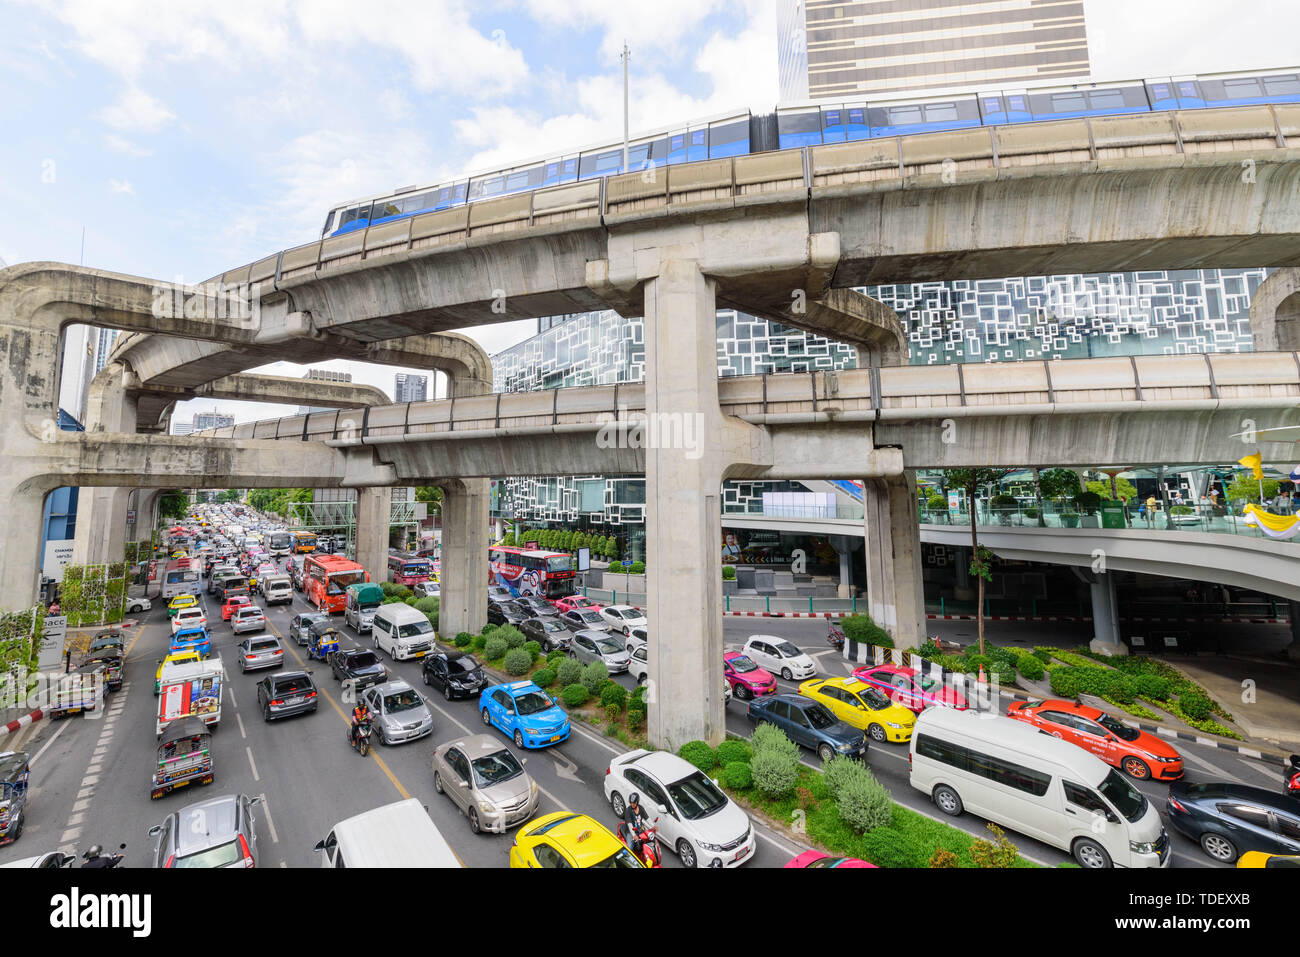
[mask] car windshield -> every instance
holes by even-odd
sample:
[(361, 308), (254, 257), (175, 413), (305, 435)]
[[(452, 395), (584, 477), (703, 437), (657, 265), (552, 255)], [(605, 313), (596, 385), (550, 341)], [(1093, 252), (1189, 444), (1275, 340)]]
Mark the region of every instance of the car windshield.
[(599, 651), (603, 654), (616, 654), (624, 650), (618, 643), (611, 639), (600, 639), (595, 642)]
[(214, 847), (183, 857), (177, 857), (173, 865), (177, 868), (213, 868), (226, 866), (238, 862), (243, 857), (237, 839), (224, 844)]
[(561, 632), (567, 630), (560, 622), (552, 620), (542, 620), (541, 627), (548, 632)]
[(727, 797), (701, 772), (697, 771), (688, 776), (668, 786), (669, 793), (673, 801), (687, 820), (698, 820), (717, 812), (727, 804)]
[(310, 690), (311, 685), (309, 679), (305, 676), (289, 678), (282, 678), (276, 681), (274, 685), (274, 690), (276, 694), (291, 694)]
[(782, 656), (786, 658), (792, 658), (801, 656), (803, 654), (798, 648), (787, 642), (777, 642), (775, 647)]
[(555, 705), (549, 696), (542, 692), (529, 692), (520, 696), (515, 699), (517, 711), (521, 715), (528, 715), (547, 710)]
[(600, 862), (590, 866), (594, 868), (604, 868), (637, 869), (643, 867), (635, 858), (627, 848), (621, 848), (613, 854)]
[(472, 760), (472, 766), (477, 783), (481, 787), (489, 787), (509, 780), (523, 773), (523, 767), (509, 750), (504, 749), (489, 756)]
[(396, 713), (414, 709), (422, 705), (422, 698), (412, 689), (403, 691), (385, 696), (383, 700), (385, 713)]
[(805, 713), (809, 720), (813, 728), (820, 730), (828, 727), (835, 723), (835, 719), (828, 710), (820, 705), (816, 704), (805, 709)]
[(731, 658), (729, 662), (732, 668), (737, 672), (744, 673), (757, 670), (757, 667), (751, 659), (742, 655)]
[(1140, 731), (1129, 726), (1108, 715), (1104, 714), (1095, 720), (1122, 740), (1129, 741), (1135, 741), (1140, 735)]
[(589, 623), (598, 624), (602, 621), (601, 617), (598, 613), (585, 611), (579, 611), (578, 614), (582, 620)]
[(348, 659), (348, 667), (357, 668), (373, 666), (378, 663), (378, 659), (374, 653), (369, 651), (362, 651), (352, 654)]
[(1131, 822), (1138, 822), (1147, 810), (1147, 799), (1123, 778), (1116, 769), (1111, 769), (1097, 788), (1121, 815)]
[(432, 633), (433, 629), (430, 623), (426, 619), (425, 621), (415, 622), (399, 626), (399, 637), (409, 637)]

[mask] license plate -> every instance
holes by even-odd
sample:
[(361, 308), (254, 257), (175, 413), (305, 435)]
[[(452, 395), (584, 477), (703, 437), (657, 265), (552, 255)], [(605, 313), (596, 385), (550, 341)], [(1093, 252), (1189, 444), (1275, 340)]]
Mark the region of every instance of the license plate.
[(299, 703), (304, 700), (303, 696), (294, 696), (286, 699), (286, 704), (295, 704)]
[(174, 782), (172, 786), (177, 788), (186, 786), (191, 782), (188, 780), (182, 780)]
[(424, 657), (427, 653), (424, 651), (418, 651), (413, 653), (413, 657), (418, 658)]
[(558, 734), (553, 736), (549, 739), (550, 742), (554, 742), (559, 740), (563, 736)]

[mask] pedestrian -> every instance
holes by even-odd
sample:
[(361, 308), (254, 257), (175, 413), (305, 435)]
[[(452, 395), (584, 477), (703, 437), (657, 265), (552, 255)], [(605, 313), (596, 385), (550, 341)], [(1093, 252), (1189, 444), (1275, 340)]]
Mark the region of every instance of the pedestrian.
[(1153, 493), (1148, 498), (1145, 504), (1147, 525), (1150, 526), (1153, 518), (1158, 507), (1158, 503)]

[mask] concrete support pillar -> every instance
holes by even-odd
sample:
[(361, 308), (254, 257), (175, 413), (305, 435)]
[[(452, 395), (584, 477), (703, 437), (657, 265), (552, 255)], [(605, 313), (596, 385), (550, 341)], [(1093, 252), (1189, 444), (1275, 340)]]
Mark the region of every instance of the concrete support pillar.
[(0, 611), (13, 611), (34, 605), (39, 594), (41, 563), (40, 547), (44, 518), (44, 502), (48, 489), (20, 487), (7, 496), (5, 529), (0, 538)]
[[(85, 488), (79, 496), (73, 559), (74, 564), (97, 564), (122, 561), (126, 537), (126, 522), (130, 493), (126, 488)], [(121, 362), (107, 364), (92, 380), (88, 395), (86, 428), (88, 432), (134, 433), (137, 425), (138, 402), (127, 390), (128, 370)]]
[(1108, 573), (1097, 573), (1090, 585), (1094, 626), (1094, 637), (1089, 647), (1095, 652), (1113, 655), (1122, 655), (1128, 652), (1120, 637), (1117, 602), (1113, 575)]
[(371, 582), (387, 581), (392, 489), (388, 487), (359, 488), (356, 513), (356, 560), (369, 572)]
[(487, 603), (490, 487), (489, 480), (474, 479), (443, 484), (439, 633), (444, 636), (453, 636), (461, 631), (478, 632), (486, 625)]
[(852, 561), (855, 541), (847, 536), (830, 536), (829, 543), (839, 557), (839, 574), (838, 597), (842, 599), (852, 598), (853, 592), (853, 563)]
[(890, 634), (898, 648), (915, 648), (925, 641), (925, 616), (915, 475), (908, 473), (902, 476), (865, 480), (863, 488), (868, 603), (871, 617)]
[(1300, 660), (1300, 602), (1288, 598), (1287, 602), (1292, 640), (1285, 652), (1291, 660)]

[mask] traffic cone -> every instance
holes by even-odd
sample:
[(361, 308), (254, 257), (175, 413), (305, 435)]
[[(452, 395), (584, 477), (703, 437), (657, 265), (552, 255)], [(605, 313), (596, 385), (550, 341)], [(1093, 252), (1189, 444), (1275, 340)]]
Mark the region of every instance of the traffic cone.
[(983, 684), (987, 684), (987, 680), (982, 663), (979, 667), (978, 677), (977, 679), (978, 683)]

